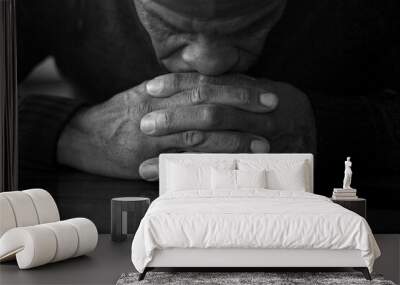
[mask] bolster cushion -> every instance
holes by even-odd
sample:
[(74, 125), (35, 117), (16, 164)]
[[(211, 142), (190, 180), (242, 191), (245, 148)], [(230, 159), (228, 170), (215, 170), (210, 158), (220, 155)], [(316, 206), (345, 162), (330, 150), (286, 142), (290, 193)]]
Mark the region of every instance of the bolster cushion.
[(69, 258), (86, 254), (94, 250), (97, 244), (98, 239), (98, 235), (96, 227), (90, 220), (83, 218), (75, 218), (67, 220), (32, 226), (14, 228), (7, 231), (0, 239), (0, 261), (12, 259), (16, 257), (17, 262), (20, 269), (26, 269), (36, 267), (48, 263), (55, 262)]
[(58, 209), (54, 200), (48, 192), (42, 189), (31, 189), (29, 190), (4, 192), (0, 193), (0, 212), (1, 216), (0, 223), (0, 237), (9, 230), (16, 227), (23, 227), (46, 223), (59, 221), (60, 219)]

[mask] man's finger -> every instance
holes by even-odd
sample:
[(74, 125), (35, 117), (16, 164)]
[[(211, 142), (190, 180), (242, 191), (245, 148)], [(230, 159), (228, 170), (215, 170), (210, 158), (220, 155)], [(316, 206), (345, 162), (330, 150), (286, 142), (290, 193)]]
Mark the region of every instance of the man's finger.
[(171, 73), (156, 77), (146, 83), (146, 92), (150, 95), (156, 97), (168, 97), (179, 92), (193, 88), (197, 86), (201, 80), (202, 76), (197, 73)]
[(145, 180), (150, 181), (154, 181), (158, 180), (159, 175), (158, 158), (152, 158), (142, 162), (142, 163), (139, 167), (139, 175)]
[(217, 77), (206, 76), (198, 73), (171, 73), (158, 76), (153, 79), (148, 81), (145, 85), (145, 87), (147, 94), (157, 98), (167, 97), (183, 91), (195, 88), (201, 84), (222, 84), (222, 82), (226, 82), (226, 84), (232, 83), (233, 78), (242, 78), (242, 76)]
[(272, 121), (272, 117), (267, 114), (260, 114), (248, 112), (222, 105), (199, 105), (197, 106), (188, 106), (184, 107), (180, 106), (175, 108), (154, 111), (144, 116), (141, 121), (140, 126), (141, 131), (148, 135), (158, 136), (192, 130), (202, 130), (206, 131), (227, 130), (249, 132), (260, 135), (273, 134), (275, 124)]
[(233, 132), (213, 132), (191, 131), (185, 131), (187, 132), (178, 133), (154, 138), (157, 143), (157, 147), (165, 151), (187, 151), (202, 152), (221, 153), (225, 152), (230, 153), (265, 153), (269, 152), (270, 148), (269, 142), (264, 138), (247, 133)]
[(205, 136), (204, 132), (200, 131), (186, 131), (184, 132), (176, 133), (163, 136), (155, 137), (154, 140), (156, 144), (158, 149), (165, 151), (178, 151), (191, 148), (201, 143), (205, 140)]
[(189, 89), (178, 93), (173, 96), (161, 100), (159, 99), (154, 99), (152, 103), (156, 106), (156, 109), (166, 109), (177, 106), (184, 106), (204, 104), (221, 104), (231, 106), (248, 111), (257, 112), (266, 112), (274, 110), (277, 106), (278, 102), (278, 97), (274, 94), (258, 88), (237, 87), (224, 85), (204, 84), (200, 84), (195, 88)]
[(200, 152), (221, 153), (268, 153), (270, 149), (269, 142), (265, 138), (253, 135), (248, 133), (232, 132), (205, 132), (204, 134), (205, 138), (203, 142), (193, 147), (188, 148), (187, 150), (192, 151)]
[[(202, 152), (217, 153), (265, 153), (269, 152), (270, 148), (269, 142), (264, 138), (245, 133), (233, 132), (210, 132), (188, 131), (180, 133), (159, 137), (157, 138), (159, 147), (167, 151), (173, 150), (178, 151)], [(139, 174), (144, 180), (151, 181), (157, 181), (159, 176), (158, 158), (151, 158), (142, 163), (139, 168)]]

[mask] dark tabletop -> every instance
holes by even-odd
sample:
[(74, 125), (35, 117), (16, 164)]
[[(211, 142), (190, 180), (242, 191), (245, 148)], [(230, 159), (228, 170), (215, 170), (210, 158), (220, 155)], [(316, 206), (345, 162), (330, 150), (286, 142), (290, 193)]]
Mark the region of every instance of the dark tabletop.
[[(110, 212), (111, 204), (111, 199), (117, 197), (148, 197), (152, 202), (158, 195), (158, 182), (151, 183), (141, 180), (130, 180), (118, 179), (94, 175), (68, 168), (62, 168), (55, 171), (48, 172), (41, 170), (28, 170), (20, 171), (19, 189), (38, 188), (43, 188), (50, 192), (55, 199), (62, 219), (66, 219), (76, 217), (84, 217), (91, 220), (96, 224), (97, 228), (100, 233), (110, 233), (110, 226), (111, 216)], [(128, 220), (134, 218), (134, 212), (128, 212)], [(128, 232), (132, 232), (133, 225), (128, 225)]]
[[(20, 171), (20, 178), (19, 189), (36, 188), (43, 188), (49, 191), (55, 199), (61, 215), (62, 219), (77, 217), (85, 217), (91, 219), (96, 225), (100, 233), (110, 233), (110, 223), (111, 219), (110, 210), (111, 199), (115, 197), (147, 197), (153, 200), (158, 196), (158, 182), (148, 182), (141, 180), (127, 180), (104, 177), (90, 174), (68, 168), (63, 168), (53, 172), (48, 172), (41, 170), (26, 170)], [(400, 216), (400, 209), (397, 202), (390, 198), (390, 195), (384, 195), (379, 186), (379, 181), (365, 177), (364, 182), (366, 186), (357, 189), (360, 197), (367, 199), (367, 213), (368, 221), (374, 233), (385, 234), (400, 233), (400, 219), (396, 218)], [(324, 195), (330, 197), (332, 194), (332, 189), (327, 189), (313, 189), (316, 194)], [(389, 185), (394, 185), (398, 182), (398, 177), (393, 177), (392, 181), (387, 181)], [(134, 220), (134, 212), (128, 212), (128, 220)], [(128, 232), (132, 232), (134, 225), (128, 223)], [(399, 191), (393, 187), (393, 191)], [(380, 197), (378, 202), (377, 196)]]

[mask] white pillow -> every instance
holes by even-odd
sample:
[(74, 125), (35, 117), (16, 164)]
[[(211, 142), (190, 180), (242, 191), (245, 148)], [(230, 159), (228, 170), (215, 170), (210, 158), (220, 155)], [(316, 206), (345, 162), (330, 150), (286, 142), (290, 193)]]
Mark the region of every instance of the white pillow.
[(245, 170), (236, 170), (236, 174), (237, 188), (267, 188), (267, 171), (264, 169), (260, 170), (253, 170), (249, 171)]
[(239, 170), (261, 170), (265, 168), (267, 176), (267, 188), (274, 190), (305, 191), (310, 188), (308, 178), (309, 175), (306, 161), (292, 160), (288, 159), (282, 160), (276, 159), (272, 160), (254, 159), (238, 159), (237, 164)]
[(210, 181), (209, 177), (210, 167), (187, 167), (183, 165), (179, 164), (171, 163), (168, 169), (168, 191), (181, 191), (197, 189), (210, 189)]
[(213, 168), (211, 172), (212, 190), (239, 190), (242, 188), (266, 188), (267, 184), (266, 177), (266, 173), (265, 169), (261, 170), (243, 171), (245, 170), (221, 170)]
[(222, 169), (218, 169), (212, 168), (211, 173), (211, 188), (214, 190), (223, 190), (221, 189), (233, 191), (231, 190), (236, 190), (236, 170)]
[(221, 160), (213, 159), (215, 160), (207, 159), (202, 160), (178, 159), (171, 159), (167, 164), (167, 181), (166, 185), (167, 191), (181, 191), (197, 189), (198, 190), (211, 190), (211, 168), (222, 169), (235, 169), (235, 160)]

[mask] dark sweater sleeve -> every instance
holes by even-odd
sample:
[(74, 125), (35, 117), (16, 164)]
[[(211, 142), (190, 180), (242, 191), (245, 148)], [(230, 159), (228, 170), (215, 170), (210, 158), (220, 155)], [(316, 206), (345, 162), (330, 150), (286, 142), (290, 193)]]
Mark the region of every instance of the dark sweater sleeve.
[[(47, 95), (29, 95), (19, 98), (18, 114), (19, 164), (19, 169), (54, 169), (56, 165), (56, 154), (58, 139), (64, 127), (75, 113), (84, 103), (79, 100)], [(53, 55), (57, 46), (55, 42), (64, 32), (64, 26), (71, 26), (71, 22), (62, 23), (66, 19), (60, 15), (71, 15), (70, 10), (79, 2), (74, 0), (64, 1), (43, 0), (39, 1), (19, 0), (17, 4), (18, 56), (18, 79), (20, 83), (26, 78), (36, 65), (48, 56)], [(67, 17), (69, 21), (73, 22), (72, 17)]]
[(83, 102), (79, 100), (52, 96), (44, 95), (33, 95), (25, 97), (19, 101), (19, 108), (18, 112), (19, 118), (19, 166), (23, 169), (41, 169), (50, 170), (55, 168), (57, 161), (56, 152), (57, 154), (57, 146), (59, 137), (65, 126), (79, 108), (83, 106)]

